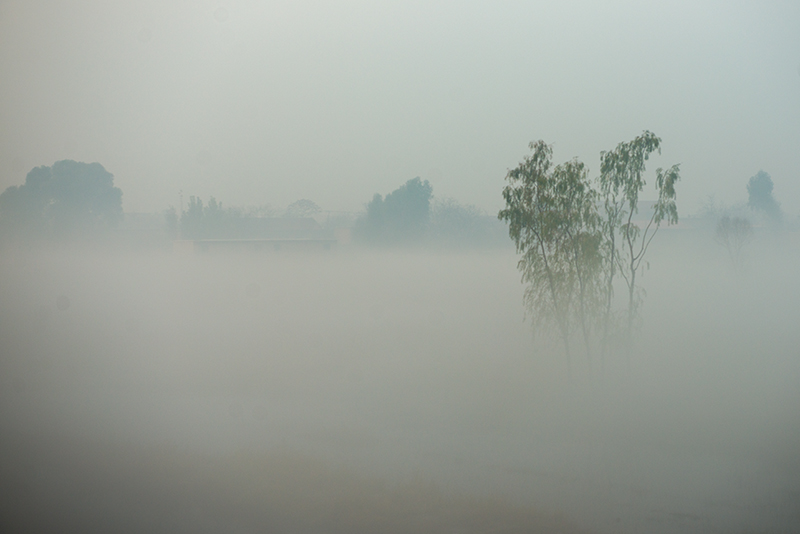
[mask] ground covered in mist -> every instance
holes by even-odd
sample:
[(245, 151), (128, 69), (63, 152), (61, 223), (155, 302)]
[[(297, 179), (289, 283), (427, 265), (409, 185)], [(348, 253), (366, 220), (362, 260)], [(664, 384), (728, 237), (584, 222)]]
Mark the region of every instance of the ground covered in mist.
[(14, 251), (0, 256), (0, 508), (3, 525), (16, 531), (319, 532), (783, 532), (800, 523), (800, 303), (798, 236), (762, 239), (750, 248), (743, 272), (736, 276), (709, 236), (673, 232), (658, 236), (643, 283), (647, 291), (641, 330), (630, 353), (589, 361), (579, 349), (573, 355), (571, 379), (559, 347), (535, 339), (523, 319), (522, 291), (513, 250), (461, 253), (337, 250), (316, 254), (195, 256), (58, 251)]

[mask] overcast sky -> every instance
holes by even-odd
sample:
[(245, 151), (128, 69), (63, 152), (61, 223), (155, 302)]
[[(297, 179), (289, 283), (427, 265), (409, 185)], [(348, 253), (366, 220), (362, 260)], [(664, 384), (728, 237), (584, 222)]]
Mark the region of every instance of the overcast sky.
[(761, 168), (773, 176), (776, 197), (792, 220), (800, 213), (800, 2), (495, 2), (226, 1), (0, 1), (0, 190), (22, 182), (30, 168), (64, 159), (100, 163), (115, 176), (127, 212), (160, 211), (191, 195), (214, 196), (228, 206), (269, 204), (277, 208), (307, 197), (328, 210), (359, 211), (375, 192), (385, 194), (416, 175), (431, 181), (436, 197), (452, 197), (495, 213), (501, 206), (505, 173), (527, 153), (529, 141), (542, 139), (554, 145), (557, 162), (577, 156), (597, 175), (600, 153), (649, 129), (663, 139), (664, 152), (650, 165), (651, 184), (655, 167), (683, 164), (677, 204), (682, 215), (694, 214), (709, 194), (730, 205), (747, 200), (746, 181)]

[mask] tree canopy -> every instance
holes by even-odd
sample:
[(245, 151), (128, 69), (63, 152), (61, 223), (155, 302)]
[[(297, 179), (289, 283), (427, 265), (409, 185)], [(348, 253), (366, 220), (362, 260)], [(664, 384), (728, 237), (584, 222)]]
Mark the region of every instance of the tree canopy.
[(680, 178), (678, 165), (656, 171), (655, 186), (658, 197), (649, 221), (642, 225), (632, 217), (638, 211), (639, 195), (646, 185), (644, 175), (646, 162), (654, 151), (660, 150), (661, 139), (646, 131), (628, 143), (621, 143), (612, 151), (601, 153), (601, 173), (597, 180), (598, 189), (593, 188), (584, 163), (574, 159), (553, 167), (552, 148), (543, 141), (530, 142), (531, 153), (514, 169), (509, 170), (506, 177), (508, 184), (502, 192), (507, 206), (499, 212), (498, 218), (507, 222), (509, 234), (521, 256), (518, 266), (526, 286), (524, 301), (536, 324), (551, 322), (557, 328), (568, 356), (571, 333), (577, 328), (582, 334), (588, 357), (591, 357), (593, 332), (600, 332), (605, 353), (611, 322), (615, 276), (618, 272), (626, 283), (628, 296), (627, 332), (630, 332), (638, 304), (636, 276), (641, 268), (649, 245), (662, 222), (675, 223), (678, 217), (675, 201), (675, 184)]
[(288, 206), (286, 211), (285, 216), (291, 218), (301, 218), (310, 217), (319, 213), (323, 210), (318, 205), (312, 201), (307, 199), (301, 199)]
[(117, 225), (122, 218), (122, 191), (113, 185), (113, 176), (99, 162), (90, 164), (68, 160), (55, 162), (51, 167), (44, 166), (36, 167), (29, 172), (23, 185), (8, 187), (0, 196), (0, 221), (7, 232), (26, 237), (71, 238), (85, 237), (107, 228)]
[(761, 169), (758, 173), (750, 178), (747, 187), (749, 197), (748, 202), (748, 206), (752, 209), (763, 214), (773, 222), (779, 222), (782, 218), (780, 206), (773, 196), (773, 189), (774, 185), (770, 175)]
[(678, 222), (675, 185), (680, 178), (679, 163), (666, 170), (657, 168), (655, 182), (658, 198), (653, 207), (653, 212), (643, 229), (633, 221), (633, 216), (638, 212), (639, 196), (647, 183), (643, 176), (651, 153), (661, 150), (661, 139), (651, 132), (647, 131), (629, 142), (620, 142), (614, 150), (601, 153), (601, 172), (599, 180), (605, 214), (604, 221), (604, 236), (607, 259), (606, 264), (607, 281), (605, 323), (607, 332), (611, 309), (614, 277), (617, 272), (624, 278), (628, 291), (628, 334), (630, 332), (640, 299), (636, 283), (637, 274), (642, 267), (647, 250), (662, 222), (673, 224)]
[(591, 188), (584, 163), (574, 159), (552, 168), (552, 147), (541, 141), (529, 144), (532, 153), (507, 174), (508, 185), (502, 191), (507, 206), (497, 216), (509, 224), (509, 233), (521, 256), (517, 266), (522, 273), (522, 281), (527, 284), (524, 300), (536, 324), (544, 324), (551, 321), (555, 324), (569, 356), (569, 338), (574, 326), (580, 326), (588, 353), (591, 315), (598, 299), (598, 273), (601, 266), (599, 220), (596, 207), (597, 193)]
[(421, 239), (425, 232), (430, 216), (430, 205), (432, 194), (432, 188), (427, 180), (423, 181), (417, 177), (408, 181), (397, 189), (384, 197), (376, 193), (371, 201), (367, 205), (366, 215), (359, 220), (356, 226), (357, 235), (365, 241), (375, 243), (387, 243), (391, 244), (417, 241)]

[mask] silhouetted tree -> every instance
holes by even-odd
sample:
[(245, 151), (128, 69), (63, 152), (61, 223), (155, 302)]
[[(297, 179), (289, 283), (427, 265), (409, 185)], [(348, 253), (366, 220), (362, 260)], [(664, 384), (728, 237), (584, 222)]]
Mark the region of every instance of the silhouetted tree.
[(164, 211), (164, 217), (165, 229), (167, 234), (170, 239), (176, 239), (179, 234), (179, 223), (178, 218), (177, 211), (174, 206), (170, 206), (167, 210)]
[(418, 241), (426, 231), (429, 220), (432, 188), (427, 180), (423, 181), (417, 177), (408, 181), (398, 189), (388, 194), (384, 198), (379, 194), (375, 194), (372, 200), (367, 205), (367, 214), (357, 222), (355, 230), (357, 236), (368, 242), (377, 243), (401, 243)]
[(181, 214), (180, 225), (180, 231), (182, 239), (196, 239), (205, 237), (206, 228), (203, 203), (200, 197), (190, 196), (188, 209)]
[(301, 199), (289, 205), (287, 208), (285, 216), (292, 218), (303, 218), (310, 217), (320, 212), (321, 208), (317, 204), (310, 200), (306, 199)]
[(716, 228), (715, 240), (724, 247), (728, 253), (735, 270), (738, 272), (741, 267), (741, 252), (743, 248), (748, 242), (752, 240), (753, 234), (752, 226), (749, 220), (742, 217), (731, 217), (726, 215), (721, 218)]
[(8, 187), (0, 196), (0, 220), (6, 230), (14, 234), (30, 237), (78, 238), (94, 236), (99, 232), (117, 225), (122, 218), (122, 191), (113, 185), (113, 176), (98, 163), (90, 164), (69, 160), (55, 162), (52, 167), (42, 166), (32, 169), (26, 177), (25, 185)]
[(748, 206), (755, 211), (762, 213), (772, 222), (777, 223), (781, 221), (782, 215), (779, 203), (773, 198), (773, 182), (770, 175), (761, 169), (758, 173), (750, 178), (747, 187), (749, 197), (748, 202)]
[(504, 238), (505, 230), (495, 217), (491, 217), (474, 205), (464, 205), (451, 198), (443, 198), (433, 202), (430, 216), (428, 234), (431, 243), (437, 246), (480, 247), (499, 243), (501, 238), (506, 243)]
[(190, 196), (188, 209), (181, 216), (180, 224), (181, 238), (187, 239), (230, 238), (235, 232), (236, 221), (242, 218), (242, 211), (230, 208), (224, 209), (222, 203), (211, 197), (205, 207), (200, 197)]

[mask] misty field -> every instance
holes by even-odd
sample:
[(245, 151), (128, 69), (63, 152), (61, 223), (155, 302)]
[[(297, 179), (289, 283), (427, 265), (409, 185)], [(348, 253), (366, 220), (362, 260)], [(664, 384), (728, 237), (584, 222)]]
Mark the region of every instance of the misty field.
[(641, 283), (648, 292), (632, 350), (588, 358), (576, 339), (571, 374), (558, 344), (534, 336), (525, 317), (514, 250), (476, 252), (372, 251), (342, 248), (316, 254), (198, 255), (57, 251), (9, 251), (0, 256), (0, 510), (4, 526), (19, 532), (601, 532), (789, 532), (800, 524), (800, 262), (797, 236), (761, 240), (752, 247), (742, 272), (736, 275), (707, 235), (661, 234)]

